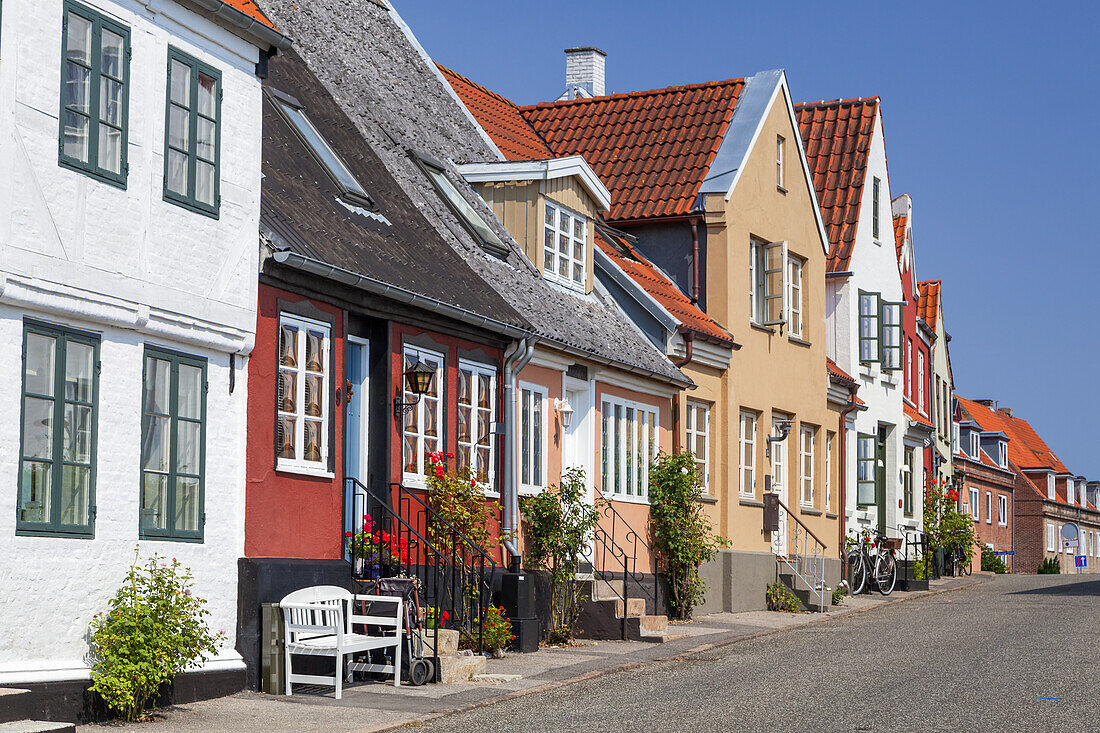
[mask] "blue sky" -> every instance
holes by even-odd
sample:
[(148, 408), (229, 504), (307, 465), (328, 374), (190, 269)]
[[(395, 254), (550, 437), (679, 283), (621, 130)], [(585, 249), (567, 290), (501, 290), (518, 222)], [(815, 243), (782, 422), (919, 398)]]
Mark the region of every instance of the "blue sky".
[(788, 3), (710, 1), (682, 5), (661, 0), (637, 0), (631, 3), (560, 0), (556, 2), (395, 0), (396, 6), (429, 53), (440, 62), (522, 104), (554, 99), (564, 86), (564, 47), (594, 45), (606, 50), (608, 93), (751, 75), (763, 69), (785, 68), (795, 101), (881, 95), (892, 193), (911, 193), (919, 278), (942, 280), (956, 389), (965, 397), (992, 397), (1030, 421), (1073, 472), (1100, 480), (1100, 453), (1094, 445), (1099, 397), (1096, 293), (1100, 287), (1098, 148), (1094, 134), (1100, 115), (1100, 47), (1094, 32), (1100, 25), (1100, 5), (1081, 3)]

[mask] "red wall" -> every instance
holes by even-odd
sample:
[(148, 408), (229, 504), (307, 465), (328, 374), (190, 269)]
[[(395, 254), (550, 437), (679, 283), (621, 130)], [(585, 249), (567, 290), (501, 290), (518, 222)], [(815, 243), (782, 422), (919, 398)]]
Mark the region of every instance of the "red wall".
[[(901, 278), (904, 304), (902, 317), (903, 321), (903, 348), (907, 354), (903, 352), (903, 360), (906, 360), (903, 395), (926, 416), (930, 416), (930, 407), (934, 398), (932, 394), (932, 372), (933, 368), (930, 350), (919, 333), (917, 323), (917, 304), (911, 274), (903, 271)], [(933, 446), (923, 450), (923, 459), (925, 476), (930, 476), (933, 470)], [(918, 383), (920, 358), (917, 354), (923, 354), (925, 369), (924, 402), (920, 405), (920, 391)], [(906, 345), (912, 341), (912, 349)]]
[(275, 471), (275, 441), (278, 299), (294, 302), (307, 301), (305, 297), (260, 283), (256, 343), (248, 364), (248, 385), (245, 542), (245, 557), (313, 558), (336, 559), (342, 557), (343, 477), (343, 409), (335, 405), (335, 386), (343, 385), (344, 361), (343, 311), (322, 302), (310, 301), (319, 309), (336, 317), (336, 327), (332, 334), (333, 386), (330, 390), (330, 413), (335, 421), (335, 439), (330, 442), (329, 450), (335, 461), (335, 477), (330, 479)]

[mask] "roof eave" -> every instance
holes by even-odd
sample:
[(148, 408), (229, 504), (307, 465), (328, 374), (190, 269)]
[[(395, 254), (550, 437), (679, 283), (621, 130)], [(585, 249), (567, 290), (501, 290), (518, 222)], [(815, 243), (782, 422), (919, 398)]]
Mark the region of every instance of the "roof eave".
[(291, 39), (270, 26), (221, 0), (177, 0), (180, 4), (204, 11), (214, 22), (264, 50), (274, 49), (281, 50), (289, 49), (292, 44)]
[(468, 182), (498, 182), (520, 180), (548, 180), (575, 176), (603, 212), (611, 209), (611, 193), (584, 159), (578, 155), (559, 158), (536, 160), (485, 162), (469, 163), (457, 166), (459, 171)]

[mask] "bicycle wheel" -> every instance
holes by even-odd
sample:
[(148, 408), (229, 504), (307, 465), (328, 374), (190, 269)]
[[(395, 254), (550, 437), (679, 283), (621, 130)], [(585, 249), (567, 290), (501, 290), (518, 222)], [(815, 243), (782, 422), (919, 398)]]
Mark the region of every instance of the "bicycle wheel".
[(967, 562), (964, 554), (960, 553), (960, 564), (961, 570), (963, 575), (970, 576), (972, 571), (971, 564)]
[(851, 595), (857, 595), (863, 592), (867, 581), (867, 565), (862, 552), (857, 549), (849, 552), (847, 561), (848, 565), (848, 580)]
[(888, 552), (883, 552), (877, 556), (875, 563), (875, 568), (874, 573), (879, 592), (884, 596), (888, 595), (893, 591), (896, 581), (897, 572), (895, 559), (892, 553)]

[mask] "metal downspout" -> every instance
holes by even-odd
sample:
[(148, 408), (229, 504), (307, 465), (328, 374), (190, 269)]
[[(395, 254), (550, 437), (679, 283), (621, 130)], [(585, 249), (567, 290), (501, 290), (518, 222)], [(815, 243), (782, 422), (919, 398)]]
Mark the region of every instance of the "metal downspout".
[(848, 404), (840, 411), (838, 428), (839, 436), (840, 459), (839, 488), (839, 500), (840, 506), (838, 528), (838, 548), (841, 561), (841, 575), (843, 580), (847, 580), (847, 564), (844, 560), (844, 542), (846, 534), (846, 488), (847, 462), (846, 439), (847, 434), (846, 425), (847, 416), (858, 407), (857, 399), (858, 385), (850, 385), (849, 390), (850, 394)]
[[(682, 390), (675, 393), (672, 400), (673, 404), (672, 408), (673, 426), (673, 449), (676, 454), (681, 450), (680, 440), (681, 408), (680, 399), (680, 393)], [(681, 328), (681, 334), (685, 341), (685, 353), (684, 357), (673, 362), (678, 369), (682, 368), (692, 361), (693, 357), (693, 353), (694, 333)]]
[(510, 556), (510, 569), (514, 572), (520, 572), (522, 559), (516, 543), (519, 525), (518, 492), (518, 470), (516, 458), (516, 444), (517, 426), (515, 400), (515, 389), (519, 374), (533, 356), (535, 339), (529, 336), (516, 341), (514, 349), (510, 349), (506, 355), (504, 367), (504, 432), (505, 440), (502, 494), (503, 510), (503, 544)]
[(698, 218), (692, 218), (690, 223), (692, 238), (692, 286), (693, 290), (692, 299), (692, 304), (698, 304), (700, 296), (700, 279), (699, 256), (698, 225)]

